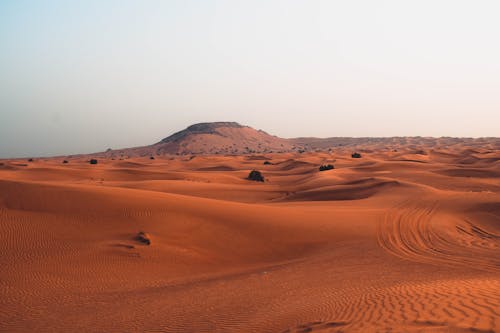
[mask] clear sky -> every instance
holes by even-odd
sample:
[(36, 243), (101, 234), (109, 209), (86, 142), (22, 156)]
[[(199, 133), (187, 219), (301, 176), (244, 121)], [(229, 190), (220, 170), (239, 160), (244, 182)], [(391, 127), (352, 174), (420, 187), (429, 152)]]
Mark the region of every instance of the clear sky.
[(0, 0), (0, 157), (80, 153), (151, 144), (193, 123), (211, 121), (235, 121), (284, 137), (309, 136), (500, 136), (500, 0), (411, 0), (239, 1), (182, 0), (178, 1), (50, 1)]

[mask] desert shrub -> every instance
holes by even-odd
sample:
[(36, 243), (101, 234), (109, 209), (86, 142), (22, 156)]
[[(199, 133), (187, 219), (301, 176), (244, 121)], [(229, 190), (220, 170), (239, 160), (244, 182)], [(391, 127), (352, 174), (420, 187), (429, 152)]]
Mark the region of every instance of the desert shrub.
[(361, 154), (360, 154), (356, 152), (351, 155), (353, 159), (354, 158), (361, 158)]
[(156, 158), (154, 156), (150, 156), (150, 159), (153, 160)]
[(97, 159), (91, 159), (89, 163), (92, 164), (97, 164), (98, 163)]
[(268, 161), (264, 161), (264, 163), (262, 164), (267, 165), (271, 165), (272, 163)]
[(67, 160), (62, 160), (64, 161), (61, 163), (66, 164), (69, 162)]
[(249, 180), (256, 181), (264, 182), (264, 178), (260, 171), (254, 170), (252, 170), (249, 174), (247, 179)]
[(319, 167), (319, 171), (323, 171), (330, 170), (334, 169), (334, 166), (332, 164), (328, 164), (326, 165), (322, 165)]
[(33, 158), (29, 158), (28, 161), (29, 162), (33, 162), (34, 161)]

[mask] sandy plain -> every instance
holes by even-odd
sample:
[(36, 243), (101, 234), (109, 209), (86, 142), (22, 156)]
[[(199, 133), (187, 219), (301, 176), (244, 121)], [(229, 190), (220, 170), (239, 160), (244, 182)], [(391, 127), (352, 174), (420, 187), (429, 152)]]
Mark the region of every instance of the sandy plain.
[[(99, 159), (97, 165), (90, 165), (85, 157), (69, 158), (65, 165), (60, 158), (0, 161), (0, 332), (500, 332), (500, 153), (497, 149), (457, 146), (447, 149), (363, 146), (361, 159), (351, 159), (351, 150), (341, 148), (326, 152), (239, 155), (137, 157), (126, 159)], [(252, 169), (261, 170), (267, 181), (262, 183), (244, 179)], [(150, 246), (135, 238), (140, 231), (146, 232), (151, 242)], [(319, 172), (318, 165), (332, 163), (336, 169)]]

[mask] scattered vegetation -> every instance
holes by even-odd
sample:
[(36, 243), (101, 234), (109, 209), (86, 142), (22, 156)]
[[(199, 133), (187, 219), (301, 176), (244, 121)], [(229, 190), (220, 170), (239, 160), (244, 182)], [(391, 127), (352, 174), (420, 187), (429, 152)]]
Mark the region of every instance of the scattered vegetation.
[(91, 164), (97, 164), (98, 163), (97, 159), (92, 159), (88, 162)]
[(334, 169), (334, 166), (332, 164), (328, 164), (326, 165), (322, 165), (319, 167), (319, 171), (323, 171), (330, 170)]
[(351, 155), (353, 159), (354, 158), (361, 158), (361, 154), (360, 154), (356, 152)]
[(249, 174), (248, 178), (247, 178), (248, 180), (264, 182), (264, 178), (260, 171), (254, 170), (252, 170)]

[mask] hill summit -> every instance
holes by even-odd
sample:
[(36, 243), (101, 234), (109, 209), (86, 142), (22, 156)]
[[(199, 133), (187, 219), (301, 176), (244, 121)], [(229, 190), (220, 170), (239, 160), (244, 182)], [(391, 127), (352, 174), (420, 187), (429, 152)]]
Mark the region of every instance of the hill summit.
[(217, 129), (222, 128), (243, 128), (245, 127), (236, 122), (212, 122), (210, 123), (200, 123), (194, 124), (181, 131), (177, 132), (162, 140), (161, 139), (161, 143), (165, 143), (179, 141), (191, 135), (202, 134), (218, 134)]
[(200, 123), (192, 125), (181, 131), (177, 132), (170, 136), (153, 145), (157, 153), (176, 154), (235, 154), (259, 152), (268, 152), (285, 151), (291, 149), (291, 143), (287, 140), (273, 136), (261, 130), (257, 130), (248, 126), (244, 126), (234, 122), (214, 122), (210, 123)]
[(203, 154), (238, 154), (282, 152), (293, 150), (293, 144), (290, 140), (271, 135), (261, 130), (257, 130), (251, 127), (242, 125), (236, 122), (206, 122), (191, 125), (185, 129), (171, 135), (152, 145), (147, 146), (114, 150), (110, 149), (104, 152), (92, 155), (104, 157), (114, 157), (158, 155), (180, 155)]

